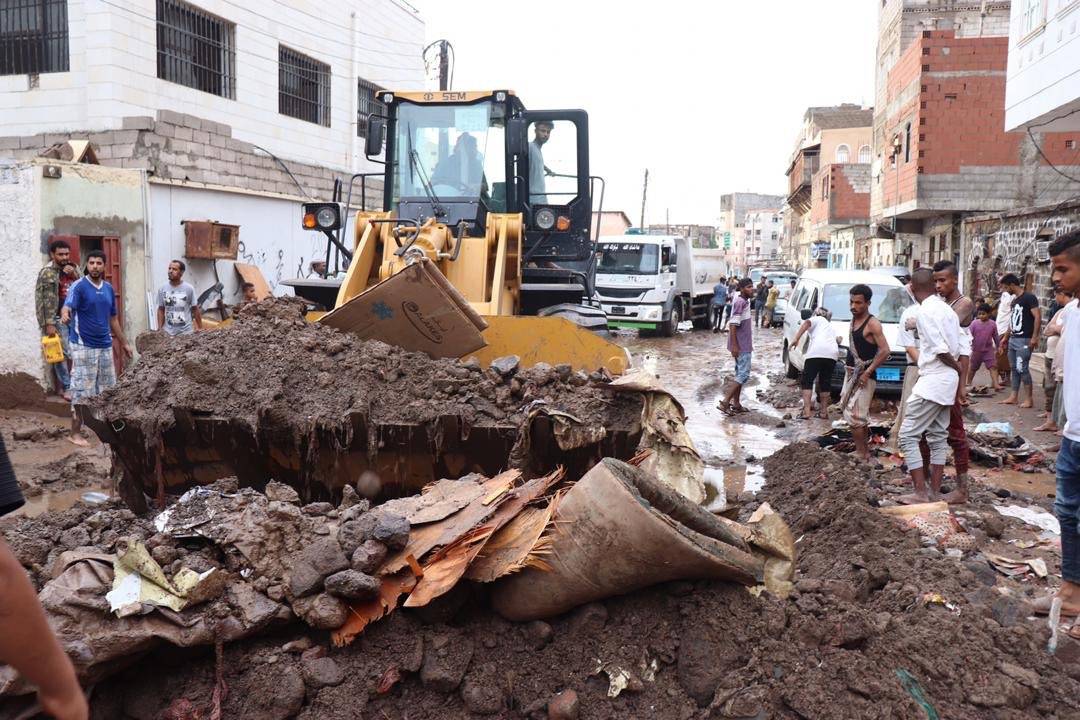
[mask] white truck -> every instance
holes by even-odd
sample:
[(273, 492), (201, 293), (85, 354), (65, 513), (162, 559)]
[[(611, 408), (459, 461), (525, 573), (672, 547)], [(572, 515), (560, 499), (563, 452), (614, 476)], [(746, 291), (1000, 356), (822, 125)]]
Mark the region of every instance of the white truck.
[(727, 265), (721, 249), (692, 248), (687, 239), (676, 235), (647, 235), (630, 233), (624, 235), (600, 237), (598, 245), (599, 259), (596, 272), (596, 296), (608, 318), (608, 325), (612, 327), (630, 327), (648, 331), (657, 331), (666, 336), (673, 335), (681, 321), (692, 320), (697, 327), (708, 327), (710, 304), (715, 284), (726, 274)]

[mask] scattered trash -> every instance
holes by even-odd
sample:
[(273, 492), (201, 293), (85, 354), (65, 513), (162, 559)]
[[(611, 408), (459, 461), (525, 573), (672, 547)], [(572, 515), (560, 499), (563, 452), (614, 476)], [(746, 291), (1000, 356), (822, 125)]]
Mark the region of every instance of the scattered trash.
[(1025, 575), (1032, 572), (1039, 578), (1045, 578), (1048, 574), (1048, 569), (1044, 560), (1040, 558), (1026, 559), (1015, 559), (990, 553), (983, 554), (995, 570), (1009, 577), (1016, 577)]
[(918, 705), (922, 707), (927, 715), (927, 720), (940, 720), (940, 716), (928, 700), (923, 689), (916, 679), (906, 670), (901, 668), (896, 670), (896, 674), (900, 681), (903, 688), (908, 692)]
[(977, 424), (973, 431), (974, 433), (990, 435), (996, 435), (1005, 438), (1012, 438), (1016, 434), (1010, 422), (984, 422)]
[(168, 608), (176, 612), (220, 595), (225, 589), (225, 573), (214, 567), (199, 574), (185, 567), (179, 570), (170, 582), (160, 565), (153, 559), (143, 543), (135, 542), (118, 554), (113, 562), (114, 579), (112, 589), (106, 596), (112, 611), (120, 618), (144, 613), (144, 605)]
[(941, 548), (960, 550), (961, 552), (973, 550), (976, 546), (975, 537), (969, 534), (944, 501), (939, 502), (878, 508), (880, 512), (904, 522), (907, 526), (918, 530), (923, 537), (933, 541)]
[(995, 511), (1003, 515), (1019, 519), (1027, 524), (1053, 533), (1057, 536), (1061, 534), (1060, 524), (1055, 516), (1039, 508), (1026, 507), (1014, 505), (1007, 505), (1003, 506), (994, 506)]
[(1048, 644), (1048, 650), (1051, 654), (1055, 653), (1058, 645), (1061, 620), (1061, 612), (1063, 604), (1063, 600), (1055, 596), (1051, 602), (1051, 607), (1048, 616), (1048, 623), (1050, 628), (1051, 634)]
[(82, 501), (92, 505), (99, 505), (107, 502), (111, 497), (105, 493), (96, 491), (90, 491), (85, 493), (81, 497)]
[(961, 611), (960, 607), (956, 604), (949, 601), (939, 593), (924, 593), (920, 598), (920, 604), (925, 605), (939, 605), (947, 609), (954, 614), (959, 615)]
[(617, 698), (630, 684), (633, 678), (632, 674), (627, 670), (614, 663), (605, 663), (597, 658), (596, 666), (591, 674), (593, 676), (598, 675), (602, 672), (606, 673), (609, 679), (609, 686), (607, 692), (608, 698)]

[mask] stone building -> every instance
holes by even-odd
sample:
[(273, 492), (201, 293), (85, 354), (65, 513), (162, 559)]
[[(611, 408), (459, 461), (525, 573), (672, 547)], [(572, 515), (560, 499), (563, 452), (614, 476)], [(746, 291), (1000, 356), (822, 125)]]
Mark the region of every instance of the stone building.
[(1021, 208), (1003, 213), (976, 215), (965, 218), (962, 224), (962, 239), (968, 250), (965, 274), (968, 294), (975, 296), (998, 293), (997, 279), (1006, 272), (1012, 272), (1021, 277), (1026, 288), (1036, 294), (1044, 308), (1051, 298), (1051, 266), (1047, 250), (1050, 243), (1060, 235), (1080, 229), (1080, 200), (1075, 199), (1070, 202), (1031, 208)]

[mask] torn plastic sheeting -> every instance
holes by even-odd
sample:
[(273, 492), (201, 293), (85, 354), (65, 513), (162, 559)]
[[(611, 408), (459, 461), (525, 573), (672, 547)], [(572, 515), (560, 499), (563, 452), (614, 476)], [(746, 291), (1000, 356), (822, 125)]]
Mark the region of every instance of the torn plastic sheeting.
[[(670, 487), (631, 465), (609, 458), (603, 460), (567, 491), (560, 503), (549, 540), (547, 572), (530, 567), (497, 580), (493, 589), (493, 606), (506, 618), (519, 621), (550, 617), (586, 603), (671, 580), (699, 578), (723, 579), (750, 585), (766, 582), (774, 594), (786, 597), (793, 572), (794, 546), (785, 524), (768, 510), (758, 528), (724, 524)], [(755, 533), (770, 547), (783, 547), (783, 558), (758, 546), (744, 543), (742, 537), (754, 538)], [(775, 561), (766, 572), (767, 560)]]
[[(42, 588), (39, 597), (52, 627), (67, 655), (71, 657), (80, 680), (86, 685), (96, 683), (124, 666), (120, 664), (165, 642), (180, 647), (211, 645), (218, 641), (229, 642), (256, 634), (274, 622), (287, 620), (293, 616), (287, 607), (271, 600), (244, 582), (227, 582), (223, 599), (227, 604), (230, 613), (222, 618), (210, 611), (218, 605), (190, 606), (179, 613), (163, 606), (154, 612), (118, 618), (111, 614), (106, 596), (114, 581), (113, 563), (91, 552), (81, 556), (73, 552), (61, 573)], [(34, 691), (10, 667), (0, 666), (0, 696), (26, 694)]]
[(642, 417), (642, 436), (637, 451), (649, 449), (654, 451), (642, 464), (642, 469), (650, 473), (696, 504), (701, 504), (706, 498), (704, 479), (704, 463), (694, 446), (685, 425), (685, 411), (676, 399), (664, 389), (656, 377), (646, 372), (638, 371), (623, 376), (610, 383), (609, 387), (614, 390), (643, 392), (644, 398)]
[(137, 542), (130, 545), (113, 560), (114, 579), (111, 591), (105, 595), (111, 609), (119, 617), (142, 613), (145, 605), (165, 607), (178, 612), (189, 606), (211, 599), (224, 590), (224, 573), (214, 567), (200, 574), (184, 567), (169, 581), (161, 567), (151, 556), (143, 543)]
[(1060, 535), (1061, 530), (1059, 521), (1055, 516), (1039, 508), (1025, 507), (1013, 505), (994, 506), (995, 510), (1002, 515), (1019, 519), (1032, 526)]

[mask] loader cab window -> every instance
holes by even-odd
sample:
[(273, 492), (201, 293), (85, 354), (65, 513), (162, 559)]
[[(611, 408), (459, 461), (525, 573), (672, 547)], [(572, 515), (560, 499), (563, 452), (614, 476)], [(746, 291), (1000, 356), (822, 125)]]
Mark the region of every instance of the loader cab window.
[(538, 120), (531, 123), (529, 129), (529, 203), (533, 205), (569, 205), (578, 195), (577, 169), (577, 127), (575, 123), (567, 120)]
[(426, 105), (403, 102), (399, 105), (392, 159), (394, 188), (393, 205), (402, 200), (436, 200), (441, 203), (481, 198), (494, 212), (505, 211), (505, 123), (501, 108), (493, 107), (491, 103), (480, 103), (466, 106)]

